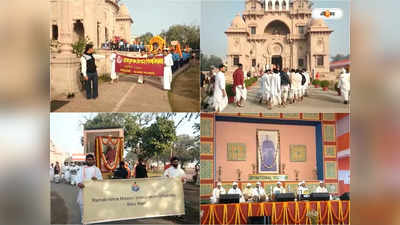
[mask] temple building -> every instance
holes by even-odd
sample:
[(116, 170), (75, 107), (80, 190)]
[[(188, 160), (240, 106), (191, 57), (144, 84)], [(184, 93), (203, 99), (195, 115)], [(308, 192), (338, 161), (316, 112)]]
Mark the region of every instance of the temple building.
[[(73, 1), (63, 0), (50, 0), (51, 13), (50, 22), (51, 29), (50, 36), (51, 40), (59, 40), (62, 25), (63, 26), (68, 26), (69, 28), (67, 33), (69, 42), (73, 43), (84, 37), (88, 36), (97, 48), (98, 47), (107, 40), (111, 40), (114, 36), (118, 36), (126, 40), (130, 41), (131, 37), (131, 26), (133, 22), (127, 7), (123, 4), (119, 5), (117, 0), (77, 0)], [(66, 17), (67, 14), (71, 14), (68, 20)]]
[(230, 27), (225, 31), (228, 41), (227, 55), (228, 73), (231, 74), (236, 69), (235, 65), (242, 63), (245, 72), (250, 71), (252, 67), (272, 68), (272, 64), (278, 65), (282, 68), (296, 69), (300, 69), (304, 68), (314, 74), (318, 73), (323, 75), (330, 72), (329, 62), (330, 58), (329, 38), (332, 31), (325, 23), (323, 19), (312, 19), (312, 2), (308, 0), (245, 0), (245, 9), (241, 16), (239, 13), (233, 20)]

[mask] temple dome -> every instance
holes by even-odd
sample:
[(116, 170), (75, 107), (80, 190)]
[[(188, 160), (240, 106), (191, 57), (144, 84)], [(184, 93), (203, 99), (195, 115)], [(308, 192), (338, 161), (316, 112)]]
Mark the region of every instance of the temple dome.
[(233, 20), (231, 26), (231, 27), (236, 28), (246, 28), (246, 25), (243, 19), (240, 15), (241, 14), (237, 14)]

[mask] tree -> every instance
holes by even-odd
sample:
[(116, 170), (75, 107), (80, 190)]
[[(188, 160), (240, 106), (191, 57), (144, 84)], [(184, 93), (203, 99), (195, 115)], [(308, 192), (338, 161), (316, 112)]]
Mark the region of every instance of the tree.
[(139, 153), (140, 156), (146, 158), (151, 158), (155, 156), (159, 156), (162, 153), (166, 153), (172, 149), (173, 145), (176, 140), (176, 131), (173, 119), (172, 120), (161, 117), (157, 117), (156, 122), (152, 124), (148, 127), (143, 128), (141, 150)]
[(167, 44), (168, 46), (171, 41), (177, 41), (181, 44), (182, 48), (186, 46), (187, 44), (190, 48), (195, 49), (200, 49), (200, 30), (199, 26), (193, 25), (192, 26), (186, 25), (171, 25), (167, 31), (163, 30), (160, 34), (160, 36), (166, 39)]
[(150, 40), (151, 39), (153, 38), (153, 34), (150, 32), (148, 32), (142, 35), (137, 38), (139, 41), (139, 42), (143, 42), (143, 44), (148, 44)]
[(332, 61), (333, 62), (341, 60), (347, 59), (351, 56), (349, 54), (347, 55), (338, 54), (335, 56), (331, 57)]
[(201, 54), (201, 71), (207, 71), (211, 70), (211, 66), (219, 67), (217, 66), (223, 63), (223, 60), (217, 56), (213, 55), (208, 56), (203, 54)]
[(181, 161), (182, 165), (188, 162), (192, 162), (196, 160), (199, 160), (199, 142), (196, 141), (196, 138), (185, 134), (186, 135), (181, 135), (177, 137), (177, 139), (173, 154), (173, 155), (178, 157)]

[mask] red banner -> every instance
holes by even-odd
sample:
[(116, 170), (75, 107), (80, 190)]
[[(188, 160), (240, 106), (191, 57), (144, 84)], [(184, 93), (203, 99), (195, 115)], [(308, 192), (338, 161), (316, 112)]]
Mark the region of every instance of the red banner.
[(121, 55), (117, 55), (116, 60), (116, 64), (115, 68), (117, 73), (121, 73), (138, 75), (157, 76), (163, 76), (164, 70), (164, 63), (163, 56), (158, 56), (150, 58), (151, 57), (145, 58), (134, 58)]

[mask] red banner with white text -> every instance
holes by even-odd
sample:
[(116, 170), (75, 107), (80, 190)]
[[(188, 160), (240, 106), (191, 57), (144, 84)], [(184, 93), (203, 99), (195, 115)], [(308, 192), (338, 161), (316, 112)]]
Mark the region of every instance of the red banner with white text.
[(121, 55), (117, 55), (116, 60), (116, 64), (115, 68), (117, 73), (121, 73), (137, 75), (158, 76), (163, 76), (164, 70), (164, 63), (163, 56), (157, 56), (153, 57), (141, 58), (129, 57)]

